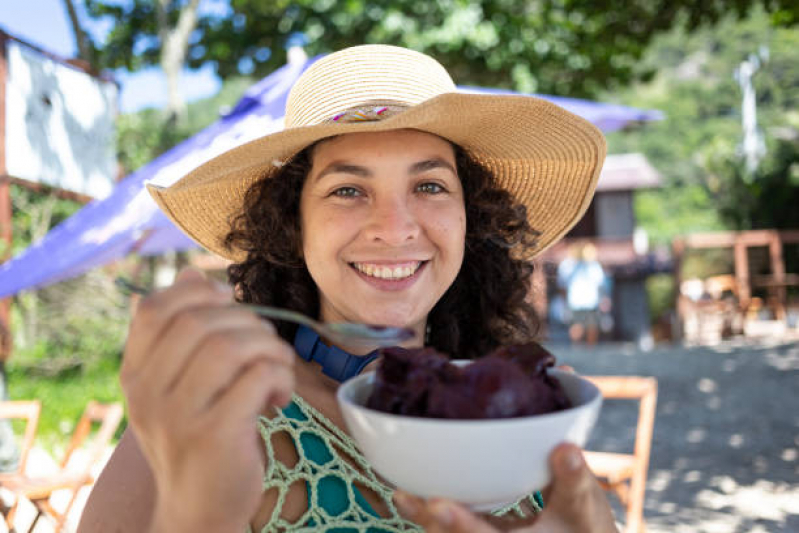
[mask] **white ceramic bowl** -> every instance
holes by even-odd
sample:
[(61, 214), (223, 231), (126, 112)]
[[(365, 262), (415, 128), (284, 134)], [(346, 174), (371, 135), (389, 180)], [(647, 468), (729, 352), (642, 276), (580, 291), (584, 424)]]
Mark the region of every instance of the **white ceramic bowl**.
[(350, 433), (375, 471), (391, 484), (410, 493), (425, 497), (447, 497), (480, 511), (488, 511), (513, 502), (547, 485), (550, 479), (548, 456), (558, 443), (568, 441), (583, 447), (599, 413), (602, 399), (599, 390), (589, 381), (571, 373), (550, 369), (550, 373), (560, 381), (573, 407), (553, 413), (520, 418), (487, 420), (459, 420), (412, 417), (389, 414), (364, 407), (373, 387), (375, 374), (370, 372), (346, 381), (338, 390), (337, 398)]

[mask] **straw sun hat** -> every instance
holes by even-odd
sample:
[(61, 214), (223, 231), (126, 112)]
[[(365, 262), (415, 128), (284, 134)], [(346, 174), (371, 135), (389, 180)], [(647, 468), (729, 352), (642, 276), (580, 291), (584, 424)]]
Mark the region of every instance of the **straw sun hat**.
[(532, 253), (538, 254), (563, 236), (581, 217), (590, 203), (606, 151), (605, 139), (595, 125), (548, 102), (527, 96), (460, 94), (445, 69), (431, 57), (407, 49), (382, 45), (365, 45), (345, 49), (316, 61), (297, 81), (289, 94), (285, 117), (285, 129), (233, 149), (205, 163), (168, 188), (147, 185), (151, 194), (168, 217), (199, 244), (222, 256), (239, 262), (246, 257), (242, 250), (227, 251), (223, 243), (233, 217), (242, 209), (245, 192), (255, 180), (273, 175), (284, 162), (310, 144), (327, 137), (354, 132), (376, 132), (407, 128), (433, 133), (459, 145), (494, 173), (498, 183), (526, 206), (529, 222), (541, 234)]

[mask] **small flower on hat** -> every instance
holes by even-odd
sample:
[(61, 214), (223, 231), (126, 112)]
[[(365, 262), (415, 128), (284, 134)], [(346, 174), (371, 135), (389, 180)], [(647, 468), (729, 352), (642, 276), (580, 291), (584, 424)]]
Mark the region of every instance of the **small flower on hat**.
[(368, 107), (362, 107), (350, 109), (335, 115), (330, 119), (331, 122), (344, 123), (375, 121), (383, 119), (402, 111), (402, 108), (395, 106), (372, 106)]

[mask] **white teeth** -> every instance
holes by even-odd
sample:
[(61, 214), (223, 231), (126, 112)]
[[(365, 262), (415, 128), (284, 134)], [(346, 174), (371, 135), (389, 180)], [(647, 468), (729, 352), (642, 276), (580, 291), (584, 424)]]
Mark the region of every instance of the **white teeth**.
[(368, 276), (384, 279), (403, 279), (412, 276), (422, 263), (420, 261), (413, 266), (398, 266), (393, 268), (385, 266), (381, 266), (369, 264), (353, 263), (354, 266), (360, 271)]

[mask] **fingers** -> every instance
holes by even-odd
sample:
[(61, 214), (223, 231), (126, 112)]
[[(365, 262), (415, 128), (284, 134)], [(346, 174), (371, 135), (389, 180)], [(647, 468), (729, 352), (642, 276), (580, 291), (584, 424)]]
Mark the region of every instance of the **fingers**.
[(268, 378), (262, 382), (261, 391), (272, 391), (266, 401), (289, 397), (293, 388), (293, 375), (294, 351), (292, 347), (273, 333), (265, 334), (262, 327), (245, 326), (240, 328), (230, 328), (215, 332), (189, 357), (184, 369), (179, 375), (175, 384), (167, 393), (181, 400), (182, 404), (181, 410), (189, 415), (203, 411), (231, 386), (241, 373), (247, 370), (254, 364), (259, 364), (272, 371)]
[[(247, 368), (236, 377), (234, 381), (222, 394), (219, 399), (211, 409), (210, 416), (220, 419), (226, 418), (231, 424), (237, 422), (236, 416), (248, 420), (260, 416), (263, 404), (268, 402), (274, 405), (283, 406), (289, 403), (294, 389), (295, 379), (293, 372), (280, 371), (260, 360)], [(271, 398), (264, 398), (265, 385), (269, 389), (274, 391)], [(248, 405), (252, 407), (249, 411), (241, 410), (241, 405)]]
[(173, 321), (184, 311), (194, 308), (206, 306), (225, 306), (233, 302), (232, 290), (214, 282), (206, 280), (197, 272), (189, 270), (181, 273), (178, 277), (178, 281), (170, 288), (152, 294), (143, 299), (138, 306), (130, 327), (123, 364), (123, 371), (136, 371), (150, 359), (149, 354), (153, 351), (155, 344), (163, 338), (164, 332), (173, 326)]
[(553, 480), (545, 500), (545, 508), (540, 519), (530, 531), (555, 532), (588, 531), (599, 533), (616, 532), (612, 511), (605, 495), (594, 476), (588, 467), (579, 448), (571, 444), (564, 443), (558, 446), (550, 456), (550, 464), (553, 474)]
[(432, 499), (428, 501), (400, 491), (396, 491), (393, 500), (403, 517), (422, 526), (426, 532), (473, 533), (497, 533), (498, 530), (476, 515), (463, 507), (451, 501), (442, 499)]
[(171, 320), (171, 324), (161, 332), (156, 342), (153, 342), (146, 359), (139, 362), (135, 369), (127, 369), (135, 372), (139, 379), (147, 383), (153, 393), (164, 394), (169, 392), (185, 372), (188, 362), (204, 349), (221, 355), (220, 361), (228, 360), (239, 354), (239, 349), (230, 341), (234, 331), (254, 330), (249, 337), (257, 336), (257, 331), (261, 333), (260, 338), (267, 339), (274, 337), (274, 327), (269, 323), (260, 319), (244, 308), (210, 306), (196, 307), (179, 311)]

